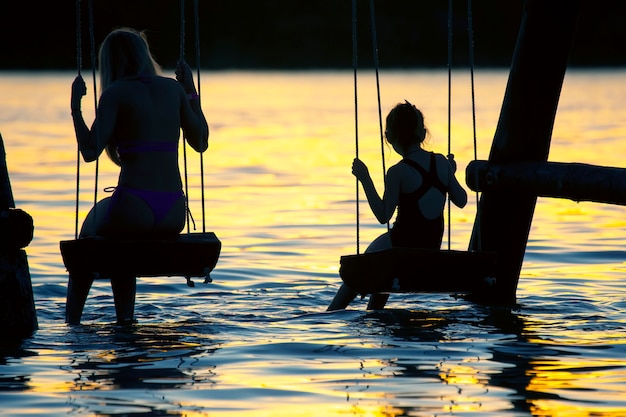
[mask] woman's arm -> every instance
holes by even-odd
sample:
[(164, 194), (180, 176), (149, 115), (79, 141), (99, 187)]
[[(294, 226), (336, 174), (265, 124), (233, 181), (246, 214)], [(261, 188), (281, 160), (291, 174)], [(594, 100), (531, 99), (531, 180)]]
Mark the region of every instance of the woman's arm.
[(111, 135), (115, 121), (115, 117), (116, 113), (114, 104), (103, 95), (97, 110), (97, 115), (90, 130), (84, 120), (81, 109), (81, 102), (82, 98), (86, 93), (86, 85), (81, 75), (77, 76), (72, 85), (71, 104), (71, 113), (73, 120), (74, 128), (80, 152), (86, 162), (91, 162), (97, 159), (108, 143), (108, 139)]
[(199, 152), (204, 152), (208, 147), (209, 127), (200, 105), (200, 98), (197, 94), (190, 68), (185, 62), (179, 62), (176, 69), (176, 77), (182, 87), (181, 92), (181, 123), (184, 136), (193, 149)]

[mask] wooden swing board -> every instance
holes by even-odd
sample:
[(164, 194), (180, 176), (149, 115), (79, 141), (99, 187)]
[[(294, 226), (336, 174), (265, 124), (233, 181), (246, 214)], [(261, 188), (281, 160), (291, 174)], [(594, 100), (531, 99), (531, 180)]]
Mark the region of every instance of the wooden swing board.
[(97, 278), (108, 278), (112, 275), (127, 275), (139, 277), (170, 276), (197, 277), (206, 277), (216, 266), (221, 250), (221, 242), (213, 232), (204, 233), (185, 233), (171, 239), (117, 239), (97, 237), (91, 237), (60, 241), (60, 248), (65, 266), (70, 275), (77, 277), (82, 275), (95, 274)]
[(496, 254), (491, 252), (476, 252), (403, 248), (394, 248), (386, 250), (353, 255), (342, 256), (340, 262), (340, 275), (344, 283), (353, 290), (362, 295), (377, 293), (448, 292), (453, 293), (470, 293), (488, 289), (495, 281)]

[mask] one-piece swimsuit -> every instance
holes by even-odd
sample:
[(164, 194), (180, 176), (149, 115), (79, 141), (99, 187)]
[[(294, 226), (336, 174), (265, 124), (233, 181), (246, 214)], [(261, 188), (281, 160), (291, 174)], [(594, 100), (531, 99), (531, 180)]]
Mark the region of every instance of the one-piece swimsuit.
[(429, 172), (414, 161), (406, 158), (400, 161), (417, 170), (422, 175), (422, 184), (418, 189), (410, 193), (399, 193), (398, 212), (394, 226), (391, 230), (391, 239), (393, 247), (427, 248), (432, 249), (439, 249), (442, 241), (444, 228), (443, 213), (434, 219), (426, 219), (419, 208), (419, 201), (430, 189), (435, 188), (446, 196), (447, 189), (438, 177), (437, 172), (435, 154), (431, 153)]

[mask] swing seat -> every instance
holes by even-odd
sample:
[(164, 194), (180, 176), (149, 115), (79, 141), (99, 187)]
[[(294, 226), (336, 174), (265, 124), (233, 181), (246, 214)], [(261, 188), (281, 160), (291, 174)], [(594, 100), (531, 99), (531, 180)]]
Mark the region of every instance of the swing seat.
[(342, 256), (340, 262), (340, 275), (343, 281), (349, 288), (363, 296), (376, 293), (404, 293), (427, 292), (473, 293), (489, 289), (495, 282), (496, 253), (490, 252), (418, 249), (398, 247), (385, 250), (353, 255)]
[(141, 277), (167, 276), (202, 277), (210, 281), (209, 274), (215, 267), (221, 251), (221, 242), (213, 232), (191, 233), (182, 234), (170, 239), (163, 238), (159, 239), (120, 239), (97, 237), (89, 237), (72, 240), (60, 241), (60, 248), (65, 266), (68, 272), (73, 279), (84, 277), (96, 278), (107, 278), (117, 275)]

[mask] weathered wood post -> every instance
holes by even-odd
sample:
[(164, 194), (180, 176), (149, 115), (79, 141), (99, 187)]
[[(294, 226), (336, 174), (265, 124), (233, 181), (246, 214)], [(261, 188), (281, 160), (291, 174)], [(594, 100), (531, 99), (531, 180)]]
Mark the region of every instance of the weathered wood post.
[(496, 164), (485, 161), (476, 160), (469, 163), (467, 169), (467, 184), (472, 190), (485, 192), (510, 189), (521, 190), (532, 193), (540, 197), (567, 198), (577, 202), (584, 201), (620, 205), (626, 205), (626, 168), (599, 166), (580, 163), (569, 163), (528, 161), (505, 164)]
[(16, 209), (10, 184), (6, 162), (6, 155), (2, 137), (0, 134), (0, 340), (5, 341), (18, 340), (29, 336), (39, 327), (36, 315), (31, 281), (26, 253), (23, 248), (29, 244), (33, 236), (33, 226), (32, 217), (22, 210)]
[[(500, 116), (489, 157), (489, 163), (504, 164), (525, 161), (546, 161), (548, 156), (554, 120), (573, 39), (580, 7), (580, 0), (526, 0)], [(516, 301), (516, 291), (537, 197), (534, 193), (522, 190), (495, 190), (484, 192), (481, 197), (469, 249), (497, 252), (498, 257), (496, 271), (496, 284), (486, 297), (485, 301), (511, 303)]]

